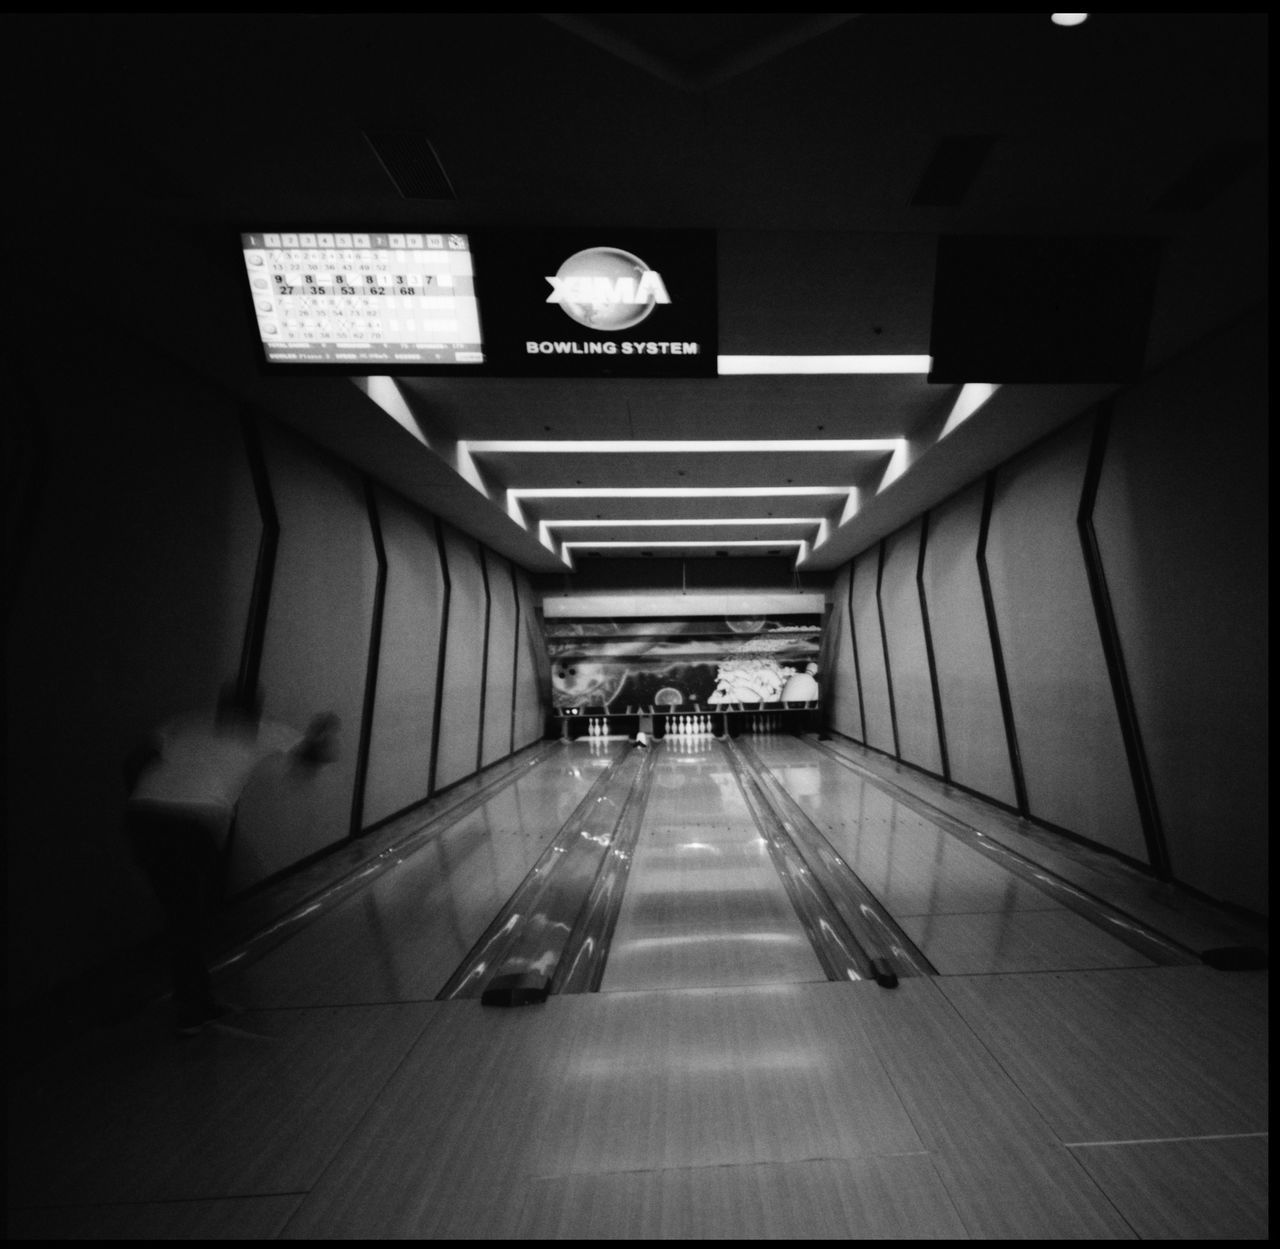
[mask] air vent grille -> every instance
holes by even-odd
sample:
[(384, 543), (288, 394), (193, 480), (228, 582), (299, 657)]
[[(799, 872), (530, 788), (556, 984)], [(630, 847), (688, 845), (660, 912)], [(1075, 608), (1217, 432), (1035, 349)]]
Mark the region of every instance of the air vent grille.
[(458, 198), (428, 138), (420, 132), (397, 130), (370, 130), (364, 132), (364, 136), (402, 197), (411, 199), (452, 200)]

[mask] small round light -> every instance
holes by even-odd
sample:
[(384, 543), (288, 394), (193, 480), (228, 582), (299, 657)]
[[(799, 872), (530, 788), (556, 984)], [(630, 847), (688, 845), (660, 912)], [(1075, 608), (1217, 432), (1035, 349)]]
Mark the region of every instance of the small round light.
[(1051, 20), (1057, 25), (1070, 27), (1082, 24), (1086, 21), (1089, 15), (1086, 13), (1055, 13), (1051, 15)]

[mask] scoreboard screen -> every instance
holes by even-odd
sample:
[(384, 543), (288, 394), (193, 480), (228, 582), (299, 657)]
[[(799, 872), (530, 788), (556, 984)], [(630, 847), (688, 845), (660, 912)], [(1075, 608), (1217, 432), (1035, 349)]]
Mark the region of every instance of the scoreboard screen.
[(281, 232), (244, 233), (240, 235), (249, 293), (265, 360), (268, 364), (328, 366), (353, 372), (392, 373), (422, 368), (484, 365), (484, 354), (469, 235), (460, 233)]

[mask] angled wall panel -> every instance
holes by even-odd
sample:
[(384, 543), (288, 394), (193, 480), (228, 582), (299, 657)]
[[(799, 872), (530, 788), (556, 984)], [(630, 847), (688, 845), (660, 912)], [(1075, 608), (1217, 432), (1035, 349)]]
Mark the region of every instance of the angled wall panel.
[(849, 612), (849, 596), (852, 565), (842, 568), (834, 581), (832, 610), (827, 623), (832, 635), (827, 647), (834, 666), (829, 681), (820, 680), (824, 688), (831, 690), (827, 720), (835, 730), (857, 741), (864, 740), (853, 646), (852, 623)]
[(516, 580), (519, 611), (515, 649), (516, 657), (516, 683), (514, 717), (514, 748), (520, 749), (542, 738), (546, 730), (547, 709), (550, 703), (551, 679), (545, 641), (537, 611), (537, 602), (524, 573), (517, 573)]
[(374, 711), (362, 826), (367, 827), (428, 796), (434, 706), (438, 691), (438, 664), (444, 590), (433, 518), (390, 491), (378, 489), (376, 495), (388, 565)]
[(511, 567), (507, 560), (485, 551), (490, 600), (488, 656), (481, 767), (500, 760), (512, 752), (512, 709), (515, 685), (516, 602)]
[(1095, 528), (1173, 875), (1212, 896), (1261, 912), (1267, 912), (1268, 815), (1267, 580), (1268, 461), (1258, 451), (1267, 441), (1266, 329), (1258, 318), (1117, 401), (1094, 514)]
[(865, 719), (865, 744), (891, 755), (896, 754), (888, 680), (886, 672), (877, 593), (879, 566), (879, 547), (875, 546), (857, 556), (853, 566), (853, 621), (862, 682), (863, 708)]
[(479, 547), (476, 541), (445, 524), (443, 530), (450, 585), (448, 628), (445, 650), (445, 666), (441, 686), (440, 738), (437, 749), (436, 789), (447, 787), (477, 771), (484, 664), (486, 599)]
[(302, 730), (317, 711), (334, 710), (342, 720), (340, 759), (311, 773), (303, 773), (279, 759), (258, 770), (242, 800), (231, 862), (230, 890), (234, 893), (348, 837), (378, 566), (361, 475), (278, 425), (262, 423), (263, 450), (281, 530), (263, 652), (261, 680), (265, 688), (265, 718)]
[(951, 776), (956, 783), (1011, 806), (1016, 805), (1016, 794), (999, 696), (991, 637), (988, 629), (977, 562), (977, 551), (985, 485), (980, 481), (931, 512), (924, 574)]
[(999, 470), (987, 555), (1031, 815), (1141, 861), (1148, 856), (1076, 524), (1093, 425), (1087, 420), (1077, 422)]
[(885, 539), (885, 564), (881, 590), (881, 601), (888, 643), (889, 662), (901, 760), (940, 776), (943, 766), (917, 579), (922, 522), (916, 521)]

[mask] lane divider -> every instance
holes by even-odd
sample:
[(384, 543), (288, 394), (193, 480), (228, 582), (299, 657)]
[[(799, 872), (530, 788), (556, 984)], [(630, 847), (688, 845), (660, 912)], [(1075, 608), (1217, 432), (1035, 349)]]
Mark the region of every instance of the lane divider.
[(1104, 900), (1059, 876), (901, 786), (878, 775), (824, 742), (806, 736), (800, 739), (811, 748), (820, 752), (965, 844), (1030, 884), (1158, 965), (1181, 966), (1202, 962), (1202, 956)]
[(486, 1004), (521, 1005), (544, 1000), (598, 877), (607, 864), (619, 830), (641, 778), (648, 775), (648, 751), (631, 747), (624, 747), (590, 789), (438, 994), (437, 1001), (480, 997)]
[(801, 923), (828, 978), (835, 981), (873, 979), (884, 988), (896, 987), (900, 975), (915, 976), (936, 974), (932, 966), (844, 863), (833, 853), (802, 813), (789, 807), (789, 796), (780, 790), (745, 742), (726, 739), (721, 743)]
[[(456, 800), (435, 808), (425, 819), (368, 858), (361, 858), (357, 865), (294, 903), (282, 914), (256, 928), (249, 936), (236, 939), (210, 966), (213, 973), (254, 961), (330, 911), (352, 895), (369, 886), (379, 875), (395, 867), (427, 843), (511, 785), (562, 748), (559, 743), (548, 743), (471, 791), (458, 793)], [(359, 853), (364, 849), (358, 840), (343, 847), (342, 853)], [(253, 897), (232, 910), (227, 922), (234, 923), (234, 912), (259, 901)]]
[(551, 993), (598, 992), (602, 981), (649, 795), (657, 751), (647, 748), (634, 753), (641, 755), (640, 765), (626, 799), (609, 847), (588, 896), (579, 913), (551, 980)]

